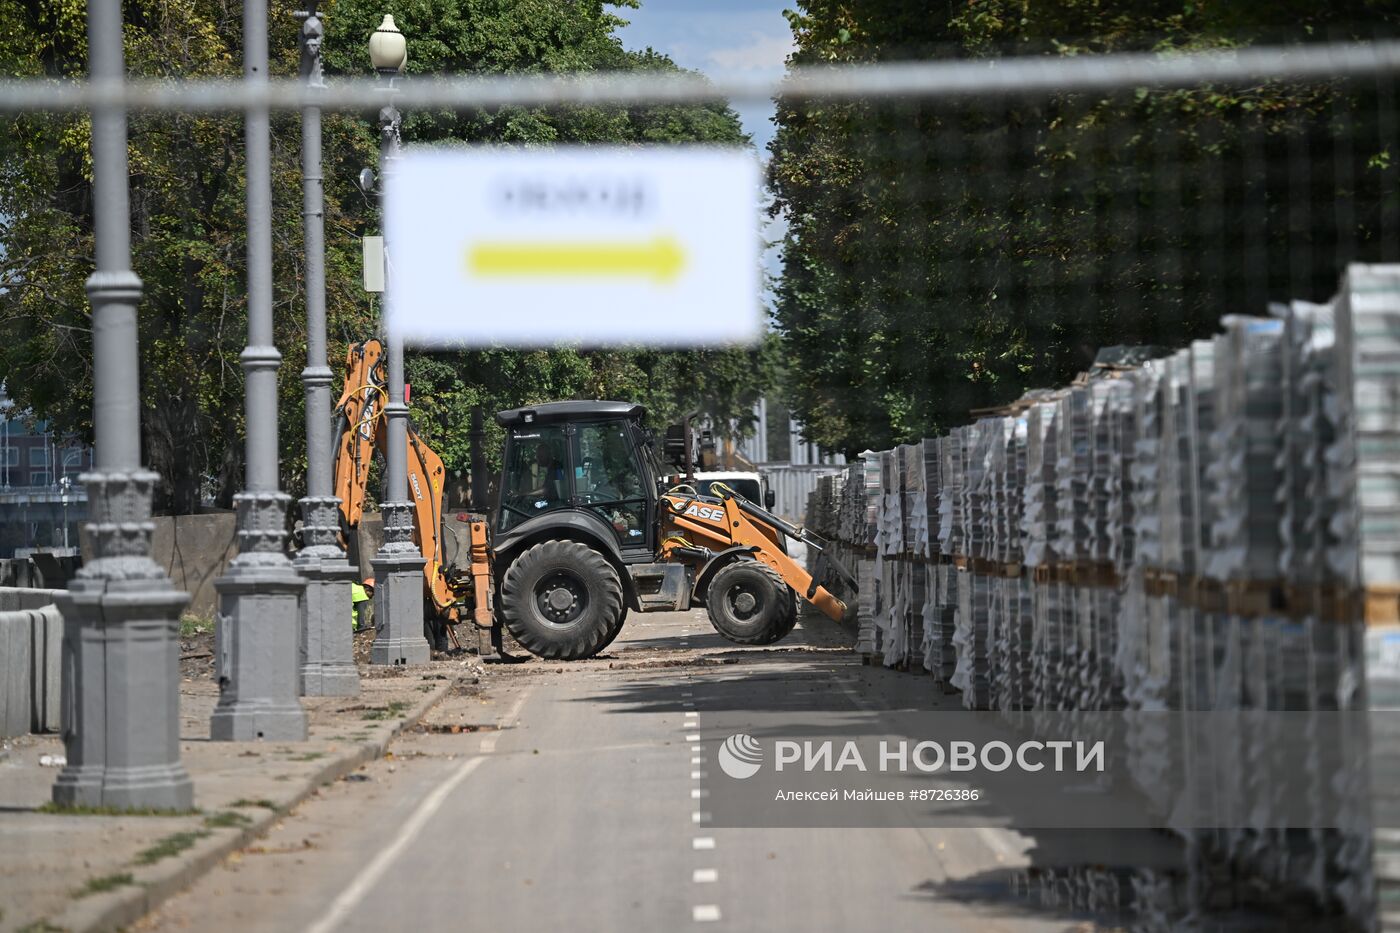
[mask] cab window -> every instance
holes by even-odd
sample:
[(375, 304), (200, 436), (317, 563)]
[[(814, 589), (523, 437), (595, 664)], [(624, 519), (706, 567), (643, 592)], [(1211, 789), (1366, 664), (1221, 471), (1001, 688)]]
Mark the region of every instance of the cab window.
[(539, 514), (570, 505), (566, 468), (566, 440), (563, 428), (556, 426), (542, 426), (512, 435), (505, 471), (500, 524), (503, 531)]
[(576, 436), (578, 445), (575, 460), (575, 488), (580, 505), (595, 512), (613, 529), (622, 547), (646, 545), (647, 498), (645, 483), (625, 421), (616, 421), (579, 424)]

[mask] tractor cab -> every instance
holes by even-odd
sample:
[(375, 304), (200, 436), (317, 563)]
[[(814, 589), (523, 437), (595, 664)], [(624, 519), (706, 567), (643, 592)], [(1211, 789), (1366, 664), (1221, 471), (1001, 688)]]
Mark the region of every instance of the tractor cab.
[(655, 547), (655, 514), (658, 476), (647, 431), (642, 424), (646, 409), (634, 403), (606, 401), (564, 401), (501, 411), (496, 420), (506, 429), (500, 501), (495, 527), (498, 542), (505, 542), (562, 521), (605, 540), (627, 562), (650, 557)]

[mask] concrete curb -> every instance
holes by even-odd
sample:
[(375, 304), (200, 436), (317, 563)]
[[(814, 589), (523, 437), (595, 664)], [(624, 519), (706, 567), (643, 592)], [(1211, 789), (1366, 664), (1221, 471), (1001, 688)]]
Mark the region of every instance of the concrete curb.
[(236, 808), (252, 822), (240, 827), (206, 829), (211, 835), (196, 842), (191, 848), (149, 867), (132, 869), (133, 884), (73, 901), (63, 913), (49, 921), (50, 926), (74, 933), (105, 933), (131, 925), (215, 867), (230, 854), (251, 844), (316, 790), (339, 779), (385, 754), (391, 742), (406, 730), (418, 724), (435, 705), (441, 701), (458, 681), (454, 679), (441, 684), (396, 722), (379, 727), (381, 734), (338, 755), (303, 783), (294, 793), (274, 810), (263, 808)]

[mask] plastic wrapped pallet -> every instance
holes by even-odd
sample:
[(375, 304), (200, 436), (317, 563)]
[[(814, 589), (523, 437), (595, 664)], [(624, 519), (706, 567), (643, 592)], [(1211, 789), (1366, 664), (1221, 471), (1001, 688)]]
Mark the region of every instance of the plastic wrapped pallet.
[(939, 506), (939, 539), (941, 552), (947, 556), (947, 562), (941, 565), (942, 574), (939, 582), (940, 614), (946, 634), (945, 638), (952, 649), (944, 659), (941, 671), (935, 671), (935, 679), (952, 689), (957, 687), (955, 675), (957, 660), (956, 640), (963, 624), (961, 591), (967, 577), (966, 572), (957, 566), (956, 561), (965, 556), (962, 505), (966, 452), (967, 428), (954, 428), (944, 439), (940, 447), (942, 484)]
[[(1091, 473), (1091, 441), (1090, 392), (1087, 385), (1072, 386), (1059, 400), (1056, 435), (1058, 452), (1056, 467), (1058, 537), (1062, 566), (1087, 564), (1091, 558), (1090, 545), (1092, 532), (1089, 511), (1089, 481)], [(1084, 646), (1082, 637), (1092, 597), (1089, 588), (1070, 580), (1058, 582), (1059, 613), (1052, 622), (1057, 628), (1049, 634), (1058, 648), (1056, 661), (1048, 672), (1047, 682), (1052, 688), (1054, 709), (1062, 712), (1079, 710)]]
[[(959, 644), (956, 686), (963, 691), (963, 704), (966, 708), (981, 710), (991, 708), (991, 688), (989, 658), (991, 647), (991, 635), (993, 588), (991, 578), (976, 571), (976, 563), (971, 563), (968, 584), (960, 595), (961, 620), (954, 644)], [(963, 495), (963, 524), (967, 534), (967, 557), (973, 562), (990, 559), (991, 512), (991, 455), (998, 438), (1005, 438), (1000, 419), (983, 419), (968, 428), (969, 447), (964, 474)]]
[[(1122, 492), (1126, 519), (1131, 525), (1131, 538), (1125, 534), (1117, 561), (1124, 578), (1124, 588), (1119, 608), (1116, 665), (1122, 677), (1124, 707), (1132, 711), (1157, 712), (1180, 708), (1179, 654), (1173, 650), (1172, 620), (1176, 611), (1175, 600), (1161, 585), (1163, 510), (1174, 507), (1161, 480), (1169, 459), (1162, 454), (1175, 439), (1167, 430), (1172, 416), (1163, 389), (1166, 361), (1148, 363), (1131, 375), (1133, 422), (1131, 431), (1124, 430), (1123, 445), (1132, 445)], [(1165, 720), (1158, 716), (1139, 719), (1143, 727), (1126, 735), (1132, 778), (1147, 795), (1157, 815), (1167, 820), (1177, 810), (1178, 800), (1172, 788), (1178, 787), (1183, 765), (1180, 748), (1171, 746)], [(1154, 593), (1147, 593), (1147, 572), (1153, 572)]]
[[(1223, 320), (1224, 333), (1215, 339), (1212, 380), (1213, 428), (1206, 440), (1202, 492), (1205, 549), (1199, 566), (1204, 577), (1223, 582), (1230, 604), (1246, 598), (1268, 600), (1267, 588), (1277, 579), (1281, 543), (1276, 500), (1281, 483), (1277, 462), (1282, 410), (1282, 374), (1283, 326), (1280, 320), (1229, 316)], [(1215, 617), (1219, 624), (1210, 676), (1216, 686), (1211, 707), (1219, 712), (1268, 707), (1271, 688), (1270, 644), (1280, 620), (1269, 616), (1244, 615), (1238, 606), (1232, 605)], [(1223, 826), (1239, 827), (1247, 822), (1246, 801), (1267, 799), (1266, 788), (1257, 785), (1270, 779), (1266, 761), (1276, 738), (1268, 733), (1268, 722), (1246, 734), (1244, 747), (1229, 750), (1256, 768), (1225, 767), (1220, 758), (1227, 750), (1213, 748), (1217, 813)], [(1226, 834), (1226, 850), (1237, 859), (1251, 842), (1248, 832), (1236, 828)]]
[(1023, 514), (1028, 470), (1028, 424), (1024, 415), (1014, 419), (1010, 427), (1007, 448), (1004, 501), (1005, 505), (1005, 531), (999, 559), (1008, 569), (1005, 616), (1007, 635), (1005, 653), (1008, 668), (1002, 708), (1008, 712), (1032, 708), (1032, 666), (1034, 613), (1031, 577), (1026, 561)]
[[(1364, 630), (1354, 625), (1335, 635), (1333, 665), (1344, 673), (1365, 671), (1354, 691), (1338, 690), (1336, 700), (1340, 708), (1382, 704), (1395, 695), (1400, 678), (1393, 646), (1400, 645), (1400, 469), (1400, 325), (1400, 266), (1350, 266), (1334, 307), (1336, 360), (1339, 371), (1340, 432), (1329, 454), (1329, 466), (1336, 470), (1328, 486), (1340, 493), (1350, 480), (1354, 511), (1339, 510), (1330, 517), (1329, 568), (1364, 585)], [(1373, 779), (1358, 768), (1332, 779), (1356, 800), (1363, 788), (1375, 795), (1373, 806), (1392, 817), (1400, 806), (1392, 773), (1378, 772)], [(1366, 856), (1360, 849), (1365, 815), (1351, 810), (1340, 820), (1351, 828), (1333, 848), (1328, 867), (1333, 871), (1351, 871), (1357, 875)], [(1400, 887), (1400, 879), (1390, 860), (1400, 848), (1400, 841), (1387, 834), (1381, 837), (1377, 847), (1383, 895), (1392, 896)], [(1382, 730), (1375, 749), (1378, 766), (1394, 758), (1400, 738)], [(1356, 884), (1344, 892), (1354, 904), (1367, 892)], [(1365, 668), (1361, 656), (1368, 643), (1373, 664)]]
[(924, 439), (921, 444), (924, 475), (927, 532), (923, 556), (928, 562), (926, 566), (925, 601), (922, 607), (924, 640), (923, 649), (924, 665), (939, 685), (945, 683), (951, 675), (954, 664), (952, 640), (952, 613), (946, 609), (947, 599), (945, 593), (948, 557), (943, 551), (942, 517), (943, 483), (943, 438)]
[(1058, 407), (1053, 393), (1039, 393), (1042, 397), (1028, 408), (1026, 415), (1026, 477), (1023, 489), (1021, 528), (1023, 539), (1023, 560), (1032, 573), (1031, 608), (1032, 615), (1029, 702), (1032, 709), (1047, 709), (1051, 660), (1055, 645), (1050, 639), (1051, 619), (1057, 611), (1058, 586), (1050, 582), (1050, 572), (1059, 561), (1055, 546), (1058, 532), (1056, 505), (1057, 484), (1055, 474), (1058, 451), (1055, 429)]

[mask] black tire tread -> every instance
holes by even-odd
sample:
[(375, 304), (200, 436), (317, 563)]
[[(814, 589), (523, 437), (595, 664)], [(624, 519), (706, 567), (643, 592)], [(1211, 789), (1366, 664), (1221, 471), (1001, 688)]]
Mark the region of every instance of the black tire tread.
[(708, 594), (717, 592), (715, 584), (719, 582), (730, 567), (740, 565), (756, 569), (768, 577), (779, 594), (786, 594), (785, 605), (788, 609), (779, 619), (776, 625), (750, 636), (736, 636), (720, 632), (721, 636), (735, 644), (754, 646), (770, 645), (777, 642), (791, 632), (796, 623), (796, 605), (790, 589), (778, 573), (766, 564), (755, 560), (741, 560), (722, 568), (711, 582), (707, 592), (707, 604), (713, 605)]
[[(535, 656), (549, 660), (578, 660), (594, 656), (616, 637), (625, 617), (622, 589), (615, 570), (598, 551), (576, 540), (545, 541), (530, 547), (512, 562), (502, 581), (500, 605), (505, 625), (519, 645)], [(520, 614), (520, 601), (533, 599), (528, 587), (520, 586), (534, 564), (563, 558), (575, 562), (581, 572), (595, 574), (599, 580), (603, 598), (600, 608), (606, 623), (579, 630), (578, 637), (563, 643), (545, 640)]]

